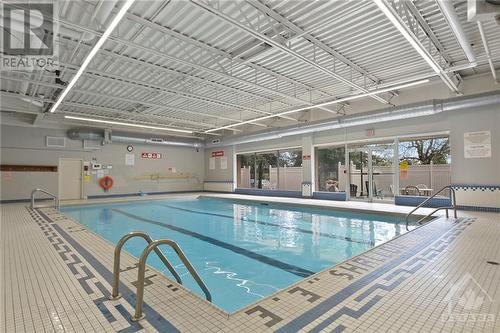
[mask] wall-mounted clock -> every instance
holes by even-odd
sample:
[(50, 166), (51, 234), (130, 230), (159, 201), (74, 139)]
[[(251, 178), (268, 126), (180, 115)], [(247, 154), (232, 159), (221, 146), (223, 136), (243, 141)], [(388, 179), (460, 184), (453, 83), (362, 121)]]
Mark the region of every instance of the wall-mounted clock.
[(127, 149), (128, 152), (132, 152), (134, 148), (132, 147), (134, 146), (128, 145), (126, 149)]

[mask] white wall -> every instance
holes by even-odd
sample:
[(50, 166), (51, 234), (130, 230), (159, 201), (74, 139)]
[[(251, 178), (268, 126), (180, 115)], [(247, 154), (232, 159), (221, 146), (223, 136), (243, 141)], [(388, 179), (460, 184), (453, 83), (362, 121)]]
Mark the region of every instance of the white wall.
[[(60, 158), (77, 158), (86, 161), (96, 158), (98, 163), (111, 164), (112, 168), (109, 175), (114, 178), (114, 186), (107, 194), (99, 187), (97, 175), (91, 175), (90, 181), (83, 186), (84, 196), (88, 196), (108, 194), (122, 194), (144, 192), (185, 191), (199, 190), (203, 189), (204, 167), (203, 148), (197, 152), (195, 148), (152, 145), (142, 145), (134, 144), (135, 166), (125, 166), (126, 144), (106, 144), (102, 149), (93, 151), (83, 150), (81, 140), (67, 140), (65, 149), (49, 148), (45, 146), (45, 136), (65, 136), (65, 131), (57, 130), (23, 127), (1, 126), (1, 149), (0, 158), (2, 164), (35, 165), (52, 165), (57, 166)], [(58, 173), (22, 172), (1, 172), (1, 200), (28, 199), (32, 188), (39, 187), (58, 194)], [(162, 154), (162, 159), (157, 160), (141, 158), (141, 152), (158, 152)], [(175, 168), (175, 174), (171, 168)]]
[[(347, 142), (381, 141), (397, 137), (414, 136), (430, 133), (449, 133), (452, 158), (451, 183), (500, 185), (500, 105), (492, 107), (485, 107), (456, 111), (444, 112), (431, 116), (394, 121), (322, 132), (312, 134), (312, 145), (328, 145), (343, 144)], [(491, 130), (492, 138), (492, 158), (486, 158), (464, 159), (464, 142), (463, 137), (465, 132), (480, 131)], [(234, 146), (236, 152), (256, 151), (298, 146), (302, 147), (305, 152), (309, 143), (307, 137), (294, 136), (263, 142), (248, 143)], [(375, 136), (367, 136), (366, 129), (374, 129)], [(225, 177), (231, 177), (232, 173), (228, 172)], [(224, 177), (220, 173), (218, 177)], [(306, 173), (308, 168), (304, 168)]]

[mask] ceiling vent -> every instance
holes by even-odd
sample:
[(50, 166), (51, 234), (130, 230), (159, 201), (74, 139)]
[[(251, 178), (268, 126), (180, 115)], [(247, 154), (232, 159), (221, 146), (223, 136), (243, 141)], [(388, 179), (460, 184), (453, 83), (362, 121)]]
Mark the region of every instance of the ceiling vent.
[(468, 8), (467, 12), (469, 21), (489, 21), (496, 20), (497, 23), (500, 23), (500, 0), (468, 0)]
[(101, 141), (91, 140), (83, 140), (83, 148), (86, 150), (94, 150), (101, 149), (102, 147)]
[(64, 148), (65, 146), (65, 137), (58, 137), (46, 136), (46, 146), (49, 147)]

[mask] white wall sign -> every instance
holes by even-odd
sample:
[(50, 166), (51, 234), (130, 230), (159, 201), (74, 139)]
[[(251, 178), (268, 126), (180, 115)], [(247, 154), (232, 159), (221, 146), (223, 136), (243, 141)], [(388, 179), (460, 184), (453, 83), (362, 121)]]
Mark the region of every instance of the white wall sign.
[(468, 132), (464, 133), (464, 158), (487, 158), (491, 157), (491, 131), (479, 131), (477, 132)]
[(210, 157), (209, 160), (209, 168), (210, 170), (214, 170), (215, 168), (215, 157)]
[(220, 159), (221, 165), (221, 169), (225, 170), (226, 168), (227, 170), (227, 165), (228, 161), (227, 156), (222, 157)]
[(130, 166), (134, 166), (135, 162), (135, 155), (133, 154), (125, 154), (125, 165)]

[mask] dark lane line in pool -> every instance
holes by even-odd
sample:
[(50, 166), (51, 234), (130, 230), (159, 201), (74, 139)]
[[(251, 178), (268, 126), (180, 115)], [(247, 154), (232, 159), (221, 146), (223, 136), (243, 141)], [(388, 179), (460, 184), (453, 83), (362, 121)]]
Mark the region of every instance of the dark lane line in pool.
[[(374, 241), (354, 239), (350, 237), (345, 236), (341, 236), (330, 234), (326, 234), (318, 231), (317, 235), (324, 237), (343, 240), (356, 243), (365, 244), (372, 246), (376, 245)], [(188, 212), (206, 215), (210, 215), (218, 217), (233, 219), (233, 216), (221, 214), (211, 213), (183, 208), (162, 204), (156, 204), (156, 205)], [(295, 227), (285, 226), (273, 223), (260, 221), (258, 220), (247, 218), (247, 222), (248, 221), (254, 222), (262, 225), (273, 226), (298, 231), (302, 233), (313, 234), (315, 233), (311, 231), (306, 229), (304, 229)]]
[(231, 251), (269, 265), (286, 271), (300, 277), (307, 277), (315, 273), (311, 271), (262, 255), (228, 243), (179, 227), (173, 225), (152, 220), (117, 209), (111, 209), (113, 211), (134, 219), (166, 228), (192, 237), (211, 244)]

